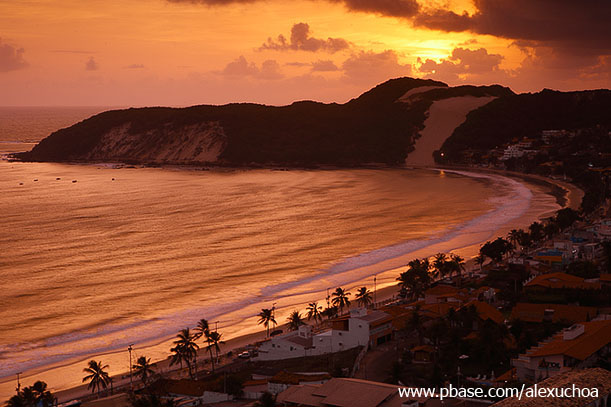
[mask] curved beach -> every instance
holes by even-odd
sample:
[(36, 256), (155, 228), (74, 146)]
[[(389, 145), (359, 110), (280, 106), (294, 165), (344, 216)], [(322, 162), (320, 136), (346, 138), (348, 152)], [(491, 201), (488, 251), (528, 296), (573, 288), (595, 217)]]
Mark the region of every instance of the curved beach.
[[(441, 251), (458, 253), (467, 258), (475, 255), (481, 243), (496, 236), (504, 235), (509, 229), (528, 226), (532, 221), (547, 216), (560, 207), (557, 197), (550, 195), (550, 185), (521, 182), (495, 174), (479, 174), (457, 170), (429, 169), (437, 177), (455, 176), (479, 179), (483, 182), (503, 183), (514, 198), (510, 203), (493, 202), (490, 210), (469, 221), (458, 224), (454, 229), (433, 234), (425, 239), (418, 239), (392, 245), (335, 262), (325, 273), (268, 287), (257, 297), (234, 306), (226, 312), (219, 310), (212, 320), (224, 321), (219, 328), (229, 341), (223, 351), (242, 346), (260, 337), (260, 328), (256, 323), (256, 315), (260, 309), (276, 303), (277, 321), (282, 322), (293, 309), (304, 310), (307, 303), (317, 300), (322, 304), (326, 296), (326, 287), (342, 286), (350, 290), (365, 285), (372, 287), (372, 276), (377, 274), (378, 288), (378, 300), (394, 294), (394, 280), (403, 267), (410, 259), (432, 255)], [(21, 379), (24, 384), (38, 380), (45, 380), (55, 392), (80, 384), (82, 368), (86, 360), (94, 358), (114, 366), (126, 366), (122, 368), (111, 369), (112, 374), (127, 370), (127, 351), (121, 350), (88, 355), (61, 361), (24, 372)], [(148, 343), (136, 341), (136, 355), (146, 355), (154, 360), (161, 360), (167, 357), (173, 334)], [(10, 396), (14, 387), (14, 378), (9, 376), (0, 381), (0, 394)], [(82, 387), (71, 391), (60, 393), (60, 401), (76, 397), (83, 392)], [(114, 384), (120, 385), (121, 379)], [(566, 202), (572, 205), (576, 202)]]

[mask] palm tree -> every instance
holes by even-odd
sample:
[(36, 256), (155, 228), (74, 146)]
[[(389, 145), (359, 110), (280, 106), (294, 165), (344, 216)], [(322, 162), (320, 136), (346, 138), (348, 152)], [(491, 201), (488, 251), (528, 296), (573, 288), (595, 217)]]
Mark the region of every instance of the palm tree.
[(260, 319), (259, 318), (258, 324), (263, 324), (266, 329), (267, 333), (267, 337), (269, 337), (269, 334), (270, 324), (276, 324), (273, 311), (272, 309), (262, 309), (260, 313), (258, 315)]
[(437, 253), (434, 257), (433, 261), (432, 266), (434, 270), (434, 276), (439, 278), (443, 278), (450, 273), (450, 271), (448, 259), (445, 253)]
[(312, 302), (314, 303), (310, 303), (306, 309), (307, 313), (307, 319), (310, 320), (313, 318), (315, 322), (315, 324), (317, 320), (322, 321), (322, 306), (319, 306), (317, 302)]
[(197, 350), (200, 348), (195, 341), (195, 336), (190, 332), (189, 327), (181, 330), (177, 336), (177, 340), (174, 341), (175, 347), (170, 350), (174, 353), (170, 364), (180, 363), (181, 369), (183, 360), (187, 365), (189, 371), (189, 375), (193, 378), (192, 363), (196, 363)]
[(483, 254), (479, 253), (475, 258), (475, 263), (480, 266), (479, 267), (480, 271), (482, 271), (483, 264), (485, 263), (486, 258)]
[(431, 280), (429, 272), (430, 268), (430, 264), (428, 259), (416, 259), (408, 262), (408, 269), (399, 276), (396, 280), (398, 281), (398, 285), (403, 293), (408, 294), (412, 299), (420, 297), (429, 286)]
[(343, 308), (345, 307), (349, 307), (350, 305), (350, 301), (348, 297), (351, 293), (347, 291), (346, 291), (340, 287), (338, 287), (332, 294), (333, 297), (332, 302), (333, 305), (338, 307), (340, 311), (340, 316), (343, 312)]
[(99, 398), (101, 388), (106, 389), (110, 382), (110, 377), (108, 373), (103, 369), (107, 369), (110, 366), (106, 365), (102, 365), (101, 361), (90, 360), (88, 363), (88, 367), (83, 369), (84, 372), (89, 374), (82, 379), (82, 383), (89, 381), (87, 388), (92, 390), (92, 392), (97, 389), (97, 397)]
[(520, 237), (522, 230), (512, 229), (507, 236), (509, 241), (511, 242), (514, 248), (517, 248)]
[(336, 306), (333, 306), (326, 308), (321, 312), (321, 316), (326, 316), (328, 320), (329, 319), (330, 319), (337, 316), (338, 312), (338, 308)]
[(213, 354), (213, 348), (216, 354), (217, 359), (220, 351), (220, 347), (219, 345), (225, 343), (221, 340), (222, 334), (215, 331), (211, 331), (207, 330), (205, 334), (205, 340), (208, 345), (207, 348), (209, 352), (212, 365), (212, 371), (214, 372), (215, 361), (215, 357)]
[(287, 319), (288, 325), (289, 330), (298, 330), (300, 326), (305, 325), (305, 323), (302, 318), (300, 312), (296, 310), (294, 310), (289, 316)]
[(454, 254), (451, 255), (450, 266), (451, 274), (457, 273), (458, 277), (458, 284), (460, 287), (462, 278), (462, 273), (465, 269), (465, 264), (464, 260), (461, 256)]
[(365, 308), (369, 306), (373, 301), (371, 291), (369, 290), (365, 287), (361, 287), (358, 291), (355, 297), (356, 301), (359, 305), (360, 306)]
[(47, 390), (47, 384), (42, 381), (37, 381), (31, 386), (26, 387), (18, 391), (17, 395), (10, 398), (7, 402), (7, 407), (51, 407), (55, 405), (57, 400), (55, 396), (53, 396), (51, 392)]
[(150, 358), (148, 359), (144, 356), (140, 356), (132, 367), (134, 369), (136, 377), (138, 375), (146, 387), (148, 379), (154, 375), (153, 365), (150, 362)]
[(194, 336), (196, 340), (205, 336), (205, 332), (209, 330), (209, 324), (207, 320), (202, 318), (198, 323), (195, 329), (194, 329), (196, 332)]

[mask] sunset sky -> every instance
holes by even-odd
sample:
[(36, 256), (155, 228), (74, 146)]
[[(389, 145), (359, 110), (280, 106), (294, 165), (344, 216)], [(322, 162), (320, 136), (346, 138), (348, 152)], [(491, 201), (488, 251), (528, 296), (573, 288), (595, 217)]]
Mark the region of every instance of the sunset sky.
[(82, 105), (103, 106), (188, 105), (205, 103), (252, 102), (283, 105), (302, 98), (330, 102), (344, 102), (388, 78), (406, 76), (439, 79), (451, 85), (501, 83), (517, 92), (538, 91), (544, 88), (571, 90), (611, 87), (611, 2), (607, 0), (451, 0), (445, 1), (397, 0), (0, 0), (0, 105)]

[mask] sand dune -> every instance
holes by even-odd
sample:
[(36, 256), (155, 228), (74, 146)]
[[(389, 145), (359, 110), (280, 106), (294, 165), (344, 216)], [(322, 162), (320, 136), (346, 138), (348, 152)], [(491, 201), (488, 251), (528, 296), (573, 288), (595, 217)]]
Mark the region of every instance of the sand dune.
[(406, 165), (419, 166), (435, 165), (432, 154), (442, 146), (444, 142), (453, 132), (455, 128), (465, 121), (467, 113), (492, 101), (496, 97), (483, 97), (463, 96), (445, 99), (434, 102), (428, 112), (428, 117), (425, 122), (425, 128), (420, 132), (421, 136), (415, 143), (415, 151), (409, 153), (406, 161)]

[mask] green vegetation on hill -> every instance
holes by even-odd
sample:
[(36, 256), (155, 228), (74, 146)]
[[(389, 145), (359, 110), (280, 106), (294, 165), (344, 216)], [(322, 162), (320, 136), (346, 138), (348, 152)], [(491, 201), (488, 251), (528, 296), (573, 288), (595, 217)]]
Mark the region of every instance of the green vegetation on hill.
[[(104, 135), (116, 129), (125, 128), (129, 137), (137, 138), (140, 146), (162, 146), (170, 143), (172, 137), (179, 137), (184, 127), (206, 123), (217, 123), (225, 136), (225, 147), (215, 165), (266, 165), (273, 164), (291, 166), (326, 165), (351, 166), (375, 163), (398, 165), (403, 163), (426, 119), (426, 112), (434, 100), (469, 94), (476, 96), (513, 94), (510, 90), (499, 86), (450, 88), (442, 82), (409, 78), (397, 78), (383, 83), (344, 104), (326, 104), (310, 101), (297, 102), (288, 106), (276, 107), (253, 104), (232, 104), (221, 106), (204, 105), (178, 109), (158, 107), (120, 110), (105, 112), (65, 129), (59, 130), (40, 142), (31, 152), (15, 155), (19, 159), (37, 161), (86, 161), (89, 153), (98, 146)], [(396, 101), (411, 89), (422, 86), (439, 86), (408, 103)], [(104, 159), (111, 161), (124, 159), (110, 150)], [(133, 162), (144, 162), (136, 157), (129, 159)]]
[(442, 145), (442, 150), (449, 159), (458, 158), (459, 153), (468, 149), (490, 150), (509, 142), (513, 139), (522, 137), (539, 138), (542, 130), (553, 129), (564, 129), (569, 130), (586, 128), (598, 125), (611, 127), (611, 90), (605, 90), (570, 92), (560, 92), (546, 89), (538, 93), (530, 93), (501, 97), (469, 113), (465, 122), (454, 130), (452, 136)]
[[(586, 193), (581, 208), (586, 212), (591, 212), (609, 195), (608, 180), (608, 170), (611, 154), (611, 90), (568, 92), (545, 90), (534, 94), (511, 95), (499, 98), (469, 113), (465, 122), (455, 129), (451, 137), (447, 139), (435, 157), (438, 162), (448, 164), (486, 165), (514, 171), (566, 178), (582, 188)], [(501, 157), (507, 145), (515, 145), (525, 139), (528, 146), (522, 149), (523, 157)], [(545, 139), (543, 133), (547, 130), (555, 130), (558, 134)]]

